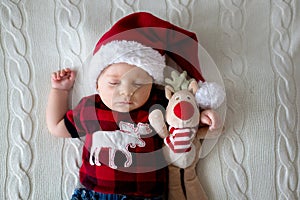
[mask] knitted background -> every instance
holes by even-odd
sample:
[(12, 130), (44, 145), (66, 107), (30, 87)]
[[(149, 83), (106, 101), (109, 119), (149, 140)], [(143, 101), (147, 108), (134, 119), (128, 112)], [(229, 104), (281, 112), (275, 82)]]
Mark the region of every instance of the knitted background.
[[(200, 180), (210, 199), (216, 200), (223, 199), (286, 199), (293, 200), (300, 199), (300, 79), (300, 0), (271, 0), (267, 1), (255, 0), (163, 0), (159, 1), (135, 0), (91, 0), (87, 1), (75, 0), (33, 1), (23, 0), (19, 1), (3, 0), (0, 3), (0, 89), (1, 93), (0, 150), (0, 199), (69, 199), (78, 182), (78, 171), (81, 155), (81, 141), (56, 138), (49, 134), (45, 121), (45, 110), (50, 84), (50, 73), (64, 67), (80, 68), (90, 55), (100, 36), (116, 21), (127, 14), (137, 11), (146, 11), (185, 28), (197, 33), (199, 42), (215, 62), (225, 85), (227, 97), (227, 110), (225, 122), (226, 131), (200, 161), (197, 169)], [(79, 83), (85, 73), (79, 73)]]

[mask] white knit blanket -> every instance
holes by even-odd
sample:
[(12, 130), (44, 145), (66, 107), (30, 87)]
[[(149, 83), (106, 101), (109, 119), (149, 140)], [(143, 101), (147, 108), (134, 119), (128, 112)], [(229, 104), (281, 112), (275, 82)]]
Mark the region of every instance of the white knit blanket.
[[(300, 67), (300, 0), (271, 0), (267, 1), (257, 0), (174, 0), (149, 1), (143, 0), (106, 0), (72, 1), (66, 0), (44, 1), (33, 1), (23, 0), (19, 1), (1, 0), (0, 5), (0, 70), (1, 112), (0, 131), (1, 135), (0, 146), (1, 158), (0, 173), (0, 199), (12, 200), (21, 199), (69, 199), (74, 189), (78, 184), (78, 169), (81, 157), (81, 142), (77, 140), (66, 140), (54, 137), (49, 134), (45, 121), (45, 110), (50, 84), (51, 72), (66, 67), (71, 67), (79, 70), (77, 83), (83, 80), (84, 72), (80, 71), (90, 55), (97, 40), (115, 21), (128, 14), (137, 11), (147, 11), (197, 33), (199, 42), (206, 51), (200, 51), (201, 56), (207, 52), (211, 57), (204, 56), (200, 63), (205, 66), (203, 72), (208, 80), (222, 77), (226, 91), (226, 104), (225, 131), (219, 139), (206, 141), (197, 169), (199, 178), (209, 198), (213, 200), (228, 199), (248, 199), (267, 200), (282, 199), (295, 200), (300, 198)], [(71, 104), (76, 104), (81, 90), (75, 88)], [(210, 57), (219, 69), (211, 73), (206, 63), (211, 63)]]

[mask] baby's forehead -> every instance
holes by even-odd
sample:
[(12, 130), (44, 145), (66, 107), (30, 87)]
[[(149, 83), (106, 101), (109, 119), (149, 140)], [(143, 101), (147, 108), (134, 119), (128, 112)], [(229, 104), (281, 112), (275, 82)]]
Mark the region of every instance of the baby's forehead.
[(101, 73), (105, 73), (111, 75), (121, 74), (134, 73), (148, 74), (148, 72), (141, 68), (135, 65), (131, 65), (126, 63), (114, 63), (116, 64), (112, 64), (106, 67)]

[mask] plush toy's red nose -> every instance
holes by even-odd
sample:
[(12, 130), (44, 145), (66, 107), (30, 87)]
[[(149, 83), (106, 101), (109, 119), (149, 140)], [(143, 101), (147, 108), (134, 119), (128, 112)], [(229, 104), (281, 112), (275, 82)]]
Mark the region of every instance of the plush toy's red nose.
[(175, 115), (179, 118), (183, 120), (187, 120), (191, 118), (193, 116), (194, 112), (194, 108), (192, 104), (186, 101), (182, 101), (177, 104), (176, 105), (173, 110)]

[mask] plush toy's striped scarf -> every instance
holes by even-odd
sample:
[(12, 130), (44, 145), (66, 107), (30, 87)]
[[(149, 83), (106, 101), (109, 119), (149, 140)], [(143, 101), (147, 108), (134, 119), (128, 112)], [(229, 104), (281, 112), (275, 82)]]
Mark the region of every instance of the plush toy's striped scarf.
[(189, 152), (191, 149), (191, 145), (196, 133), (196, 128), (178, 128), (170, 127), (169, 129), (170, 135), (165, 138), (164, 141), (165, 144), (176, 153), (180, 153)]

